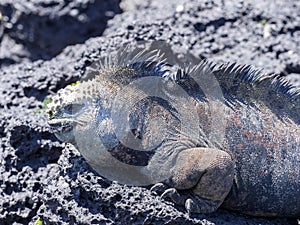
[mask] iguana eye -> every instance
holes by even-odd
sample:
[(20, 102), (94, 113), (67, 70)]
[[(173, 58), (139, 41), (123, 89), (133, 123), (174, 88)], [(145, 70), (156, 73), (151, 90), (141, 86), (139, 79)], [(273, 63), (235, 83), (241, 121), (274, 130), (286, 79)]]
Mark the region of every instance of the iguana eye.
[(80, 112), (85, 106), (85, 104), (69, 104), (65, 106), (64, 106), (63, 110), (65, 114), (72, 115), (74, 115)]

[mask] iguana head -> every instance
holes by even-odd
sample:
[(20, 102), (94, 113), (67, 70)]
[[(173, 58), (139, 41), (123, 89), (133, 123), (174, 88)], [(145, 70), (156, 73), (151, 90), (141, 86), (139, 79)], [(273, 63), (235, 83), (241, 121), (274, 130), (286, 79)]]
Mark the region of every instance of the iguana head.
[(60, 90), (57, 95), (52, 98), (52, 102), (47, 105), (48, 123), (55, 134), (61, 141), (68, 142), (73, 142), (74, 136), (73, 130), (76, 125), (84, 123), (80, 118), (80, 114), (81, 116), (88, 108), (88, 104), (89, 106), (91, 102), (90, 98), (87, 102), (83, 96), (78, 94), (79, 87), (69, 85), (64, 89)]
[(79, 129), (88, 131), (94, 127), (99, 123), (101, 119), (105, 119), (105, 114), (109, 107), (108, 97), (110, 92), (107, 88), (101, 86), (101, 83), (95, 80), (88, 80), (90, 81), (77, 82), (76, 85), (69, 85), (63, 89), (59, 90), (57, 94), (53, 97), (51, 102), (47, 106), (48, 123), (59, 140), (66, 142), (75, 143), (75, 135), (74, 131)]
[[(58, 139), (64, 142), (68, 142), (75, 144), (76, 140), (75, 136), (84, 131), (87, 136), (89, 131), (95, 133), (110, 147), (114, 146), (116, 142), (111, 134), (112, 126), (111, 110), (114, 99), (119, 90), (140, 75), (144, 74), (150, 75), (157, 62), (151, 64), (145, 61), (131, 60), (128, 55), (119, 54), (117, 58), (106, 58), (97, 62), (87, 68), (87, 74), (88, 80), (81, 82), (77, 82), (62, 89), (53, 97), (51, 103), (47, 104), (48, 123)], [(157, 51), (147, 56), (158, 56)], [(141, 60), (145, 58), (136, 57), (137, 59)], [(138, 52), (142, 55), (143, 52)]]

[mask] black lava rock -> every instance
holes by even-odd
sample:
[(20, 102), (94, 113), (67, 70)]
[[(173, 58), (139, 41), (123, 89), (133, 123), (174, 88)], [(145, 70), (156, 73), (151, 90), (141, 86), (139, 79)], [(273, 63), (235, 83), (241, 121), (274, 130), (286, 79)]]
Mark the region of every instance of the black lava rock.
[(207, 58), (217, 62), (234, 61), (251, 64), (264, 68), (267, 73), (279, 73), (299, 85), (300, 69), (299, 51), (300, 47), (300, 5), (299, 1), (241, 1), (203, 0), (167, 1), (162, 5), (158, 0), (152, 1), (126, 0), (122, 2), (124, 11), (121, 15), (114, 15), (121, 12), (117, 1), (78, 0), (74, 1), (46, 0), (16, 1), (2, 0), (0, 4), (2, 13), (0, 26), (4, 26), (0, 50), (0, 194), (0, 224), (32, 224), (36, 221), (43, 221), (43, 224), (209, 224), (297, 224), (297, 220), (280, 218), (270, 219), (249, 217), (222, 210), (208, 215), (188, 215), (184, 209), (164, 200), (149, 191), (149, 187), (131, 187), (106, 180), (94, 172), (81, 156), (74, 146), (59, 142), (50, 131), (46, 121), (46, 115), (43, 109), (43, 102), (47, 97), (66, 85), (84, 77), (85, 70), (93, 61), (107, 54), (124, 43), (140, 40), (160, 40), (168, 42), (179, 51), (188, 50), (200, 58)]

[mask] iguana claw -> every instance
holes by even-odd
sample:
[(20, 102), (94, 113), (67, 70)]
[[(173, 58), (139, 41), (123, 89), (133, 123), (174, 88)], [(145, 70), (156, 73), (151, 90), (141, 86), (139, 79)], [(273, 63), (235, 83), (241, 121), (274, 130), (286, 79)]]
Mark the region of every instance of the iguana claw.
[(151, 192), (155, 192), (159, 194), (161, 194), (167, 190), (168, 188), (169, 190), (169, 186), (163, 183), (157, 183), (153, 185), (150, 189)]
[(186, 197), (185, 195), (181, 195), (175, 188), (170, 188), (166, 190), (165, 190), (161, 196), (161, 197), (165, 199), (169, 198), (171, 201), (178, 205), (184, 205), (185, 199), (186, 201)]

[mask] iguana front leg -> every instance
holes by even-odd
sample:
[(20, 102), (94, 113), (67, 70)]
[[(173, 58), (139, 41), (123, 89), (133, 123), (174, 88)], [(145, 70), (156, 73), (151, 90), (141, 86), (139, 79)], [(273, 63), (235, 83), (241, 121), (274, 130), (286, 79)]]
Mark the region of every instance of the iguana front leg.
[[(188, 212), (201, 213), (207, 213), (215, 211), (222, 203), (229, 192), (233, 183), (234, 164), (229, 154), (220, 150), (208, 148), (192, 148), (184, 151), (180, 153), (172, 170), (173, 175), (167, 183), (168, 186), (173, 187), (167, 189), (163, 192), (162, 197), (168, 197), (177, 204), (184, 205)], [(157, 184), (151, 189), (154, 190), (163, 187), (161, 184)]]

